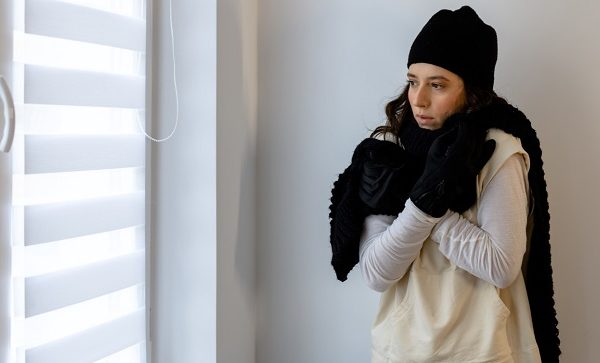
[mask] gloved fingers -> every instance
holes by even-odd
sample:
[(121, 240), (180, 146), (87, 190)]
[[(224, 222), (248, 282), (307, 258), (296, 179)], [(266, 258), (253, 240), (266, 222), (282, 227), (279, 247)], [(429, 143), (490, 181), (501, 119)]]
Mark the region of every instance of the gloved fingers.
[(363, 173), (361, 174), (358, 192), (360, 198), (364, 203), (370, 207), (375, 208), (381, 203), (383, 196), (387, 194), (394, 188), (392, 180), (395, 180), (394, 175), (397, 171), (397, 169), (379, 165), (372, 163), (365, 163), (363, 166)]
[(363, 172), (361, 176), (361, 184), (370, 185), (374, 187), (378, 187), (381, 183), (383, 181), (389, 178), (389, 177), (393, 172), (393, 168), (381, 167), (364, 167)]
[(398, 200), (405, 194), (400, 190), (405, 187), (401, 178), (390, 169), (388, 169), (374, 180), (366, 177), (362, 178), (358, 191), (359, 198), (364, 204), (376, 211), (388, 210), (398, 208), (400, 204)]
[(365, 204), (371, 207), (377, 203), (376, 196), (379, 189), (375, 184), (361, 182), (361, 183), (358, 189), (358, 195), (360, 200)]
[(438, 137), (432, 144), (429, 150), (428, 154), (432, 157), (439, 159), (447, 156), (451, 152), (451, 148), (456, 144), (458, 133), (458, 128), (454, 127)]

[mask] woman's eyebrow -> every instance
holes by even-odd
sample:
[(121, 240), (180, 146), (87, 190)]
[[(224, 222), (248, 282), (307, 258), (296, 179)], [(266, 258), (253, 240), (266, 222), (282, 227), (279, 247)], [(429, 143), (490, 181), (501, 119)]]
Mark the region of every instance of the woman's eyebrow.
[[(428, 80), (440, 80), (449, 81), (449, 79), (441, 75), (436, 75), (425, 78)], [(411, 73), (408, 73), (407, 76), (409, 78), (418, 78), (418, 77)]]

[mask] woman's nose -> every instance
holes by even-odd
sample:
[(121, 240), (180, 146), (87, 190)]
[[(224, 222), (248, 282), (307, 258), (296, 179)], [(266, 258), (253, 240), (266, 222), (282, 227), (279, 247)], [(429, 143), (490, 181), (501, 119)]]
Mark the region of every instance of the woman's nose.
[(421, 107), (427, 107), (429, 102), (429, 98), (427, 90), (425, 87), (420, 86), (414, 91), (414, 95), (413, 100), (414, 106)]

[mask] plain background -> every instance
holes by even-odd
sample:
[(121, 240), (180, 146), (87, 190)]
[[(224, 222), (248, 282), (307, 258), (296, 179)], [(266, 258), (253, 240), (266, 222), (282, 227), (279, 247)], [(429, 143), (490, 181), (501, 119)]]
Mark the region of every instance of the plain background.
[[(499, 48), (495, 89), (529, 116), (541, 140), (550, 200), (551, 236), (556, 296), (564, 362), (595, 363), (600, 331), (598, 276), (600, 253), (597, 229), (600, 124), (597, 109), (600, 93), (599, 2), (579, 0), (490, 1), (362, 0), (227, 0), (203, 2), (176, 0), (174, 10), (176, 39), (181, 39), (178, 51), (183, 106), (180, 130), (173, 142), (152, 150), (157, 154), (152, 183), (156, 200), (152, 247), (156, 268), (153, 274), (153, 362), (217, 362), (300, 363), (369, 362), (370, 329), (379, 297), (362, 283), (359, 271), (354, 269), (345, 283), (337, 282), (330, 264), (328, 207), (332, 183), (350, 160), (353, 148), (384, 120), (384, 105), (404, 87), (408, 49), (419, 30), (437, 10), (469, 4), (498, 32)], [(161, 90), (153, 96), (155, 125), (167, 131), (174, 102), (168, 90), (170, 75), (165, 2), (155, 1), (154, 83)], [(195, 159), (200, 155), (215, 159), (217, 164)], [(194, 193), (194, 186), (208, 188), (205, 194)], [(216, 222), (208, 213), (217, 210)], [(216, 132), (216, 145), (209, 140)]]

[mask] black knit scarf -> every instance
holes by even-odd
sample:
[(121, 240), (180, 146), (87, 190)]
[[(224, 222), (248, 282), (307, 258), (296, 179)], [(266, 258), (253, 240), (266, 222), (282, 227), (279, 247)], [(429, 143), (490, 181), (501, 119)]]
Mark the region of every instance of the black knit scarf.
[[(530, 122), (524, 114), (513, 106), (505, 104), (493, 104), (478, 111), (477, 119), (485, 129), (495, 128), (500, 129), (519, 138), (530, 159), (530, 168), (528, 177), (533, 207), (533, 228), (529, 243), (528, 258), (524, 275), (536, 340), (544, 363), (558, 362), (560, 353), (558, 331), (554, 298), (551, 259), (549, 225), (550, 220), (547, 189), (544, 174), (541, 148), (539, 140)], [(331, 229), (330, 240), (332, 251), (331, 263), (340, 281), (345, 281), (349, 272), (358, 262), (358, 247), (364, 219), (369, 214), (373, 214), (372, 210), (365, 209), (357, 195), (358, 183), (364, 159), (364, 147), (374, 139), (365, 139), (354, 151), (351, 164), (340, 176), (333, 186), (329, 216)], [(415, 123), (402, 126), (400, 138), (402, 146), (416, 158), (422, 159), (431, 143), (439, 133), (435, 131), (421, 130)], [(418, 167), (413, 172), (420, 172)]]
[(442, 128), (435, 130), (430, 130), (419, 127), (415, 120), (411, 118), (408, 121), (403, 123), (400, 128), (400, 143), (405, 150), (412, 156), (421, 159), (420, 161), (424, 162), (427, 153), (431, 145), (436, 138), (451, 128), (454, 124), (453, 120), (447, 120), (450, 122), (444, 123)]

